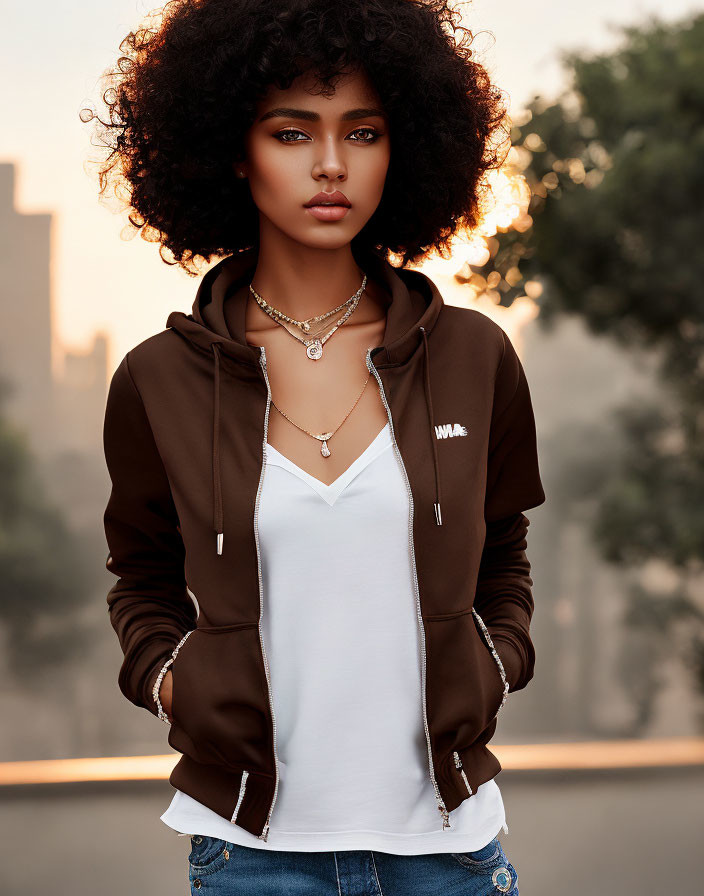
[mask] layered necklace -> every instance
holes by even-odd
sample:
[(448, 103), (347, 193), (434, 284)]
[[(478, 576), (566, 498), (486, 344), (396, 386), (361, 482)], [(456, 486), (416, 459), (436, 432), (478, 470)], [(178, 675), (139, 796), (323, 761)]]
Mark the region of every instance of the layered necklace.
[[(272, 306), (257, 293), (250, 282), (249, 287), (250, 291), (261, 308), (278, 323), (283, 326), (284, 321), (311, 335), (304, 337), (300, 336), (284, 327), (290, 334), (305, 345), (307, 357), (312, 360), (318, 360), (322, 358), (324, 344), (332, 335), (349, 317), (357, 307), (367, 282), (367, 275), (365, 274), (360, 288), (348, 299), (340, 305), (320, 315), (314, 316), (301, 321), (292, 318)], [(325, 323), (315, 329), (313, 325), (325, 321), (334, 314), (339, 312), (344, 308), (348, 308), (342, 316), (325, 335), (320, 336), (325, 327)]]
[[(357, 307), (367, 282), (367, 275), (365, 274), (360, 288), (348, 299), (340, 305), (322, 314), (302, 320), (296, 320), (274, 307), (255, 291), (250, 282), (249, 289), (262, 310), (284, 329), (288, 333), (304, 345), (308, 359), (316, 361), (323, 357), (323, 346), (339, 327), (347, 320)], [(328, 442), (339, 429), (354, 409), (362, 395), (371, 375), (368, 373), (361, 391), (347, 414), (334, 430), (323, 433), (314, 433), (297, 424), (271, 400), (275, 408), (297, 428), (321, 442), (321, 455), (328, 458), (331, 454)], [(326, 330), (328, 319), (344, 310), (343, 314)], [(305, 335), (300, 335), (285, 325), (286, 323), (298, 329)]]

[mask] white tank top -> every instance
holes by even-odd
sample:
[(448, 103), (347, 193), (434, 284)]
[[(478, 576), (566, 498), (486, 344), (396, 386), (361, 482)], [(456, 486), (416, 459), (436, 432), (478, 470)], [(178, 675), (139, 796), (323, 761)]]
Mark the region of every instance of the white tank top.
[(502, 828), (508, 834), (502, 797), (495, 779), (484, 783), (450, 815), (451, 828), (444, 830), (429, 772), (422, 708), (420, 638), (409, 548), (409, 503), (407, 489), (387, 424), (364, 452), (328, 487), (268, 444), (258, 519), (264, 601), (262, 634), (269, 664), (275, 717), (279, 783), (267, 842), (225, 819), (179, 790), (160, 820), (181, 833), (207, 835), (262, 849), (305, 851), (374, 850), (398, 854), (471, 851), (486, 845)]

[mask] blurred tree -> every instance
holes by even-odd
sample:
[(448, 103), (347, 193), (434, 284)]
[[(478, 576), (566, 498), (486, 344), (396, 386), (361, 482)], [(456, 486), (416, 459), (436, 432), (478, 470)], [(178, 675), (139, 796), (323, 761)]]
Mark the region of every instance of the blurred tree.
[[(513, 154), (531, 186), (531, 230), (500, 232), (490, 262), (480, 271), (484, 277), (500, 275), (500, 303), (508, 305), (524, 291), (540, 300), (539, 322), (549, 328), (560, 315), (578, 313), (592, 332), (606, 335), (628, 349), (656, 349), (668, 402), (618, 410), (626, 446), (621, 463), (602, 471), (600, 499), (594, 522), (595, 538), (608, 561), (636, 567), (652, 558), (660, 558), (680, 573), (681, 584), (669, 603), (639, 585), (634, 590), (626, 620), (660, 633), (674, 653), (684, 657), (704, 692), (704, 624), (691, 587), (701, 576), (704, 553), (704, 250), (704, 14), (668, 25), (652, 18), (642, 26), (622, 28), (622, 44), (613, 52), (595, 55), (567, 52), (561, 57), (569, 75), (569, 88), (553, 103), (536, 97), (512, 128)], [(638, 713), (641, 728), (648, 722), (648, 710)], [(653, 663), (663, 655), (652, 652)]]
[(89, 602), (96, 581), (94, 555), (82, 549), (79, 539), (68, 528), (59, 510), (48, 503), (25, 436), (12, 427), (2, 412), (10, 387), (8, 381), (0, 379), (0, 628), (4, 641), (3, 659), (8, 673), (24, 685), (39, 687), (48, 670), (54, 670), (85, 645), (90, 627), (81, 622), (78, 611)]

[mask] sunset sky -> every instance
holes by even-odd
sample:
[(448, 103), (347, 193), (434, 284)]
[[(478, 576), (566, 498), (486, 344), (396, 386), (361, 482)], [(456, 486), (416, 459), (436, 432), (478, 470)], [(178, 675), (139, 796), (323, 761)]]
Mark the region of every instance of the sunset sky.
[[(3, 84), (0, 94), (0, 161), (17, 164), (16, 206), (20, 212), (54, 214), (53, 244), (54, 328), (58, 346), (80, 350), (87, 348), (96, 330), (110, 334), (112, 367), (132, 346), (163, 328), (171, 309), (189, 309), (199, 280), (164, 264), (158, 256), (158, 247), (137, 237), (128, 242), (119, 237), (127, 218), (110, 212), (98, 202), (98, 187), (93, 175), (83, 169), (92, 152), (89, 141), (92, 125), (83, 125), (78, 116), (82, 105), (96, 105), (100, 73), (116, 61), (120, 39), (148, 12), (161, 6), (140, 0), (102, 0), (98, 3), (81, 0), (68, 4), (36, 0), (32, 3), (3, 3), (0, 69)], [(480, 34), (475, 40), (496, 82), (509, 93), (514, 112), (537, 93), (552, 96), (562, 87), (558, 53), (563, 48), (605, 49), (617, 40), (611, 25), (640, 22), (656, 12), (669, 20), (704, 9), (704, 3), (687, 0), (595, 0), (578, 7), (560, 0), (478, 0), (463, 5), (466, 25)]]

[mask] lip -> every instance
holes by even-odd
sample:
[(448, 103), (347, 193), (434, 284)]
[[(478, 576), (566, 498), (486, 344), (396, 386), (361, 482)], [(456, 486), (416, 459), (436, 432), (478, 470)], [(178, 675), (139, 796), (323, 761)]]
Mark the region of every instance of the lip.
[(305, 208), (318, 207), (324, 204), (332, 203), (337, 207), (343, 207), (348, 208), (352, 205), (347, 198), (342, 192), (336, 190), (332, 192), (322, 191), (318, 193), (305, 204)]
[(306, 211), (312, 216), (322, 221), (336, 221), (342, 219), (349, 211), (348, 207), (340, 205), (314, 205), (306, 208)]

